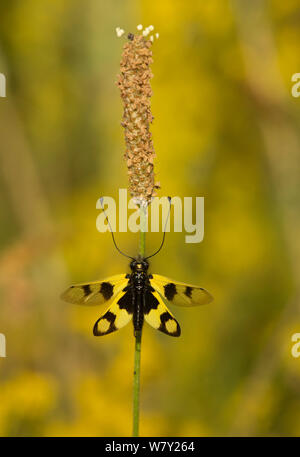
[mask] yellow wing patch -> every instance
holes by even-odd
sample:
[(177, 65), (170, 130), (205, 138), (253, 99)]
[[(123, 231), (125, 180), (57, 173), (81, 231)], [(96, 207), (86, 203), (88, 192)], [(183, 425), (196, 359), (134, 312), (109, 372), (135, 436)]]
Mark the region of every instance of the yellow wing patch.
[(125, 274), (120, 274), (108, 278), (104, 280), (100, 281), (96, 281), (87, 283), (82, 283), (70, 286), (61, 296), (62, 299), (70, 303), (89, 306), (98, 305), (103, 303), (111, 299), (115, 295), (122, 290), (127, 285), (128, 281)]
[(191, 285), (184, 283), (178, 282), (163, 276), (153, 274), (152, 279), (150, 279), (151, 284), (154, 289), (159, 292), (159, 294), (171, 303), (178, 306), (193, 306), (202, 305), (210, 303), (213, 299), (212, 295), (207, 291), (199, 286)]
[(168, 309), (159, 293), (155, 291), (149, 291), (145, 293), (144, 312), (144, 317), (146, 322), (154, 328), (170, 336), (178, 337), (182, 333), (178, 322), (177, 321)]
[(94, 326), (93, 333), (96, 336), (100, 336), (108, 334), (118, 330), (126, 325), (132, 319), (133, 313), (133, 299), (131, 290), (121, 290), (116, 296), (111, 305), (101, 317), (97, 321)]

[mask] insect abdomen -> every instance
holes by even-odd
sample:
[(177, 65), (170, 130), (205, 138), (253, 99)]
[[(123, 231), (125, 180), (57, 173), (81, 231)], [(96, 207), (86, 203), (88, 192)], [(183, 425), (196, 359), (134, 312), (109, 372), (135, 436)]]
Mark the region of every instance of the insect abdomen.
[(134, 332), (141, 331), (142, 329), (144, 319), (143, 312), (143, 301), (142, 299), (143, 295), (143, 291), (141, 290), (135, 290), (134, 297), (133, 299), (135, 303), (134, 302), (134, 307), (135, 311), (133, 316), (133, 320)]

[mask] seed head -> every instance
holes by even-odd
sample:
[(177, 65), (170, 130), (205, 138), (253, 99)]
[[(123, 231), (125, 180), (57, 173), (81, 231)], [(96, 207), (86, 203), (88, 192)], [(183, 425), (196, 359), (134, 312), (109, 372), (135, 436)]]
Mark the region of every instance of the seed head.
[(149, 128), (153, 119), (150, 102), (152, 93), (151, 88), (150, 81), (153, 76), (151, 71), (150, 66), (153, 61), (151, 48), (152, 44), (152, 40), (147, 39), (143, 30), (142, 34), (128, 34), (128, 41), (124, 44), (122, 57), (120, 65), (120, 73), (117, 82), (120, 90), (124, 108), (123, 118), (121, 124), (124, 128), (125, 134), (126, 151), (124, 157), (127, 164), (129, 179), (129, 190), (136, 203), (142, 206), (146, 206), (151, 202), (151, 198), (155, 195), (155, 189), (159, 188), (159, 184), (154, 182), (153, 160), (155, 156), (151, 133)]

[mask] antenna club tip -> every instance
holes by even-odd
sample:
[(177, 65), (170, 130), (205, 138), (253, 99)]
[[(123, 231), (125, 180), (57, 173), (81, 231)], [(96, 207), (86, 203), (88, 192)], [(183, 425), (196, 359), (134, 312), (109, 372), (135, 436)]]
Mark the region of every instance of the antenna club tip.
[(169, 202), (171, 202), (171, 197), (169, 196), (167, 197)]

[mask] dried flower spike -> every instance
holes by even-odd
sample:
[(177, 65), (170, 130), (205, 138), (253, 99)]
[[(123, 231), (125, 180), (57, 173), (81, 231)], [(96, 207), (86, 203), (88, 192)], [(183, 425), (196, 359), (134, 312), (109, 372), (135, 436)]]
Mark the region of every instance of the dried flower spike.
[[(155, 189), (159, 188), (158, 184), (154, 182), (153, 160), (155, 156), (153, 144), (149, 127), (153, 119), (150, 100), (152, 94), (150, 80), (153, 76), (149, 67), (153, 61), (151, 48), (152, 44), (152, 39), (147, 39), (144, 32), (149, 32), (149, 28), (154, 29), (152, 25), (141, 34), (128, 34), (128, 42), (124, 43), (122, 58), (120, 65), (121, 69), (117, 84), (119, 86), (124, 107), (124, 111), (121, 125), (124, 127), (125, 133), (126, 151), (124, 157), (127, 163), (129, 179), (129, 190), (136, 203), (141, 206), (146, 206), (151, 202), (151, 198), (155, 195)], [(140, 26), (136, 27), (141, 30)]]

